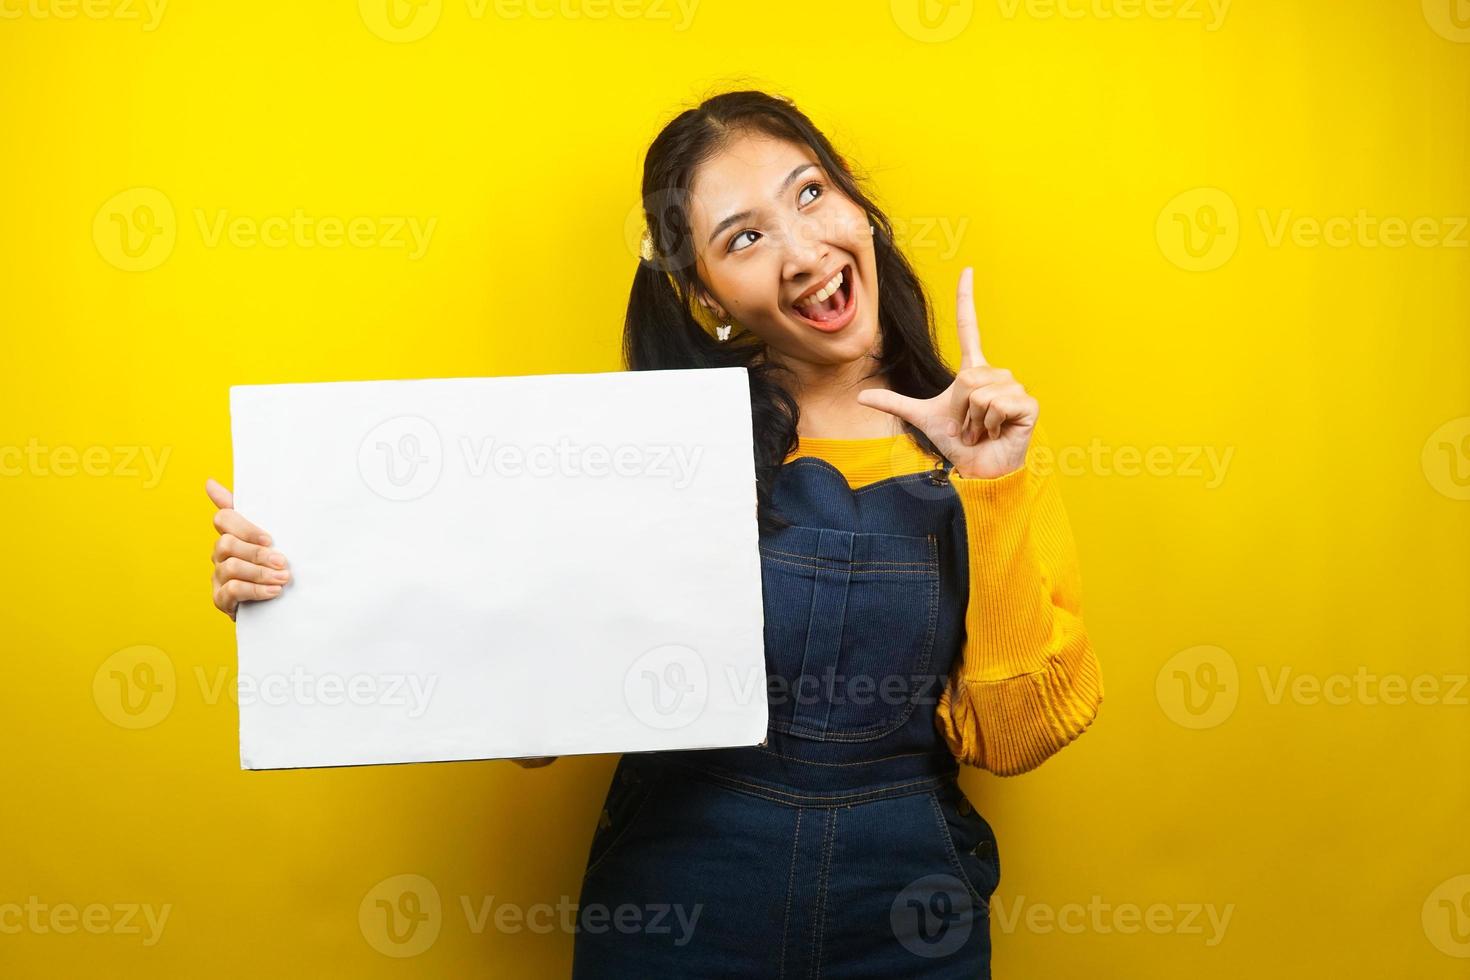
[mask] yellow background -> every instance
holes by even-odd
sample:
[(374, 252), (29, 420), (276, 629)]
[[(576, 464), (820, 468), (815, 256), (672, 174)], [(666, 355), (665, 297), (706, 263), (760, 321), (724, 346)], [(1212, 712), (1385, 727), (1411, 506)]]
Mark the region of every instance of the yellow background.
[[(263, 773), (238, 771), (233, 628), (209, 603), (210, 474), (230, 485), (229, 384), (616, 370), (643, 149), (678, 107), (725, 86), (789, 93), (870, 176), (932, 294), (953, 364), (953, 285), (973, 263), (985, 350), (1035, 392), (1054, 442), (1083, 565), (1087, 617), (1105, 673), (1106, 699), (1093, 730), (1035, 772), (1007, 781), (969, 770), (963, 783), (999, 834), (1004, 876), (991, 915), (999, 977), (1463, 976), (1470, 963), (1470, 692), (1456, 680), (1470, 671), (1470, 313), (1470, 10), (1457, 0), (1244, 1), (1213, 8), (1198, 0), (807, 3), (701, 0), (687, 18), (671, 0), (394, 3), (249, 3), (170, 2), (157, 19), (140, 3), (0, 0), (5, 149), (0, 161), (0, 483), (4, 749), (0, 902), (59, 906), (169, 906), (158, 942), (126, 929), (0, 932), (0, 976), (564, 975), (572, 936), (471, 926), (462, 904), (572, 902), (614, 757), (567, 758), (541, 771), (495, 762)], [(318, 232), (267, 247), (247, 234), (297, 210), (314, 221), (369, 219), (359, 244), (328, 245)], [(373, 922), (376, 897), (439, 899), (414, 948), (396, 948)], [(134, 729), (111, 677), (156, 668), (153, 713)], [(422, 255), (392, 244), (390, 217), (435, 222)], [(1384, 244), (1382, 220), (1419, 223), (1419, 243)], [(1422, 703), (1384, 703), (1421, 674)], [(1312, 235), (1311, 220), (1336, 228), (1334, 245)]]

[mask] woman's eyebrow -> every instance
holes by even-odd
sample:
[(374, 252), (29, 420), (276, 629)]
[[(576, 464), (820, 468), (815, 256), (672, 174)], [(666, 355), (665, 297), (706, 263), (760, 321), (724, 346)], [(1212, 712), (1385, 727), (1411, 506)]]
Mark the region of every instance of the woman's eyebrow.
[[(731, 225), (748, 219), (752, 214), (752, 210), (745, 210), (728, 216), (718, 223), (709, 236), (707, 244), (712, 243), (725, 229)], [(810, 168), (815, 167), (815, 163), (808, 162), (798, 166), (788, 174), (777, 188), (774, 196), (779, 196), (785, 192), (801, 173)]]

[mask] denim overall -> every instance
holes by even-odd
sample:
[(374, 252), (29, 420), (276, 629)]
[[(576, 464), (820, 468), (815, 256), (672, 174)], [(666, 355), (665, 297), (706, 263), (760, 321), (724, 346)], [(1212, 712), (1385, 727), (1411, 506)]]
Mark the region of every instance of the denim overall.
[(783, 465), (772, 489), (775, 506), (794, 526), (760, 536), (770, 723), (766, 744), (754, 747), (624, 754), (614, 774), (581, 886), (573, 965), (573, 980), (616, 978), (825, 978), (829, 980), (990, 977), (989, 903), (1001, 874), (994, 833), (956, 784), (958, 765), (934, 724), (936, 700), (963, 644), (969, 573), (965, 522), (944, 460), (927, 472), (892, 477), (853, 490), (835, 465), (815, 457), (799, 457)]

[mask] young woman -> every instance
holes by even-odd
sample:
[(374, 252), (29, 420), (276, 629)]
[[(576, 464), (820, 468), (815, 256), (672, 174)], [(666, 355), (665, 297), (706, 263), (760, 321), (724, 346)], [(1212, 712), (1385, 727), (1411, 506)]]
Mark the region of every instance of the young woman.
[[(581, 883), (574, 977), (989, 977), (988, 904), (1001, 874), (995, 835), (957, 785), (959, 761), (1007, 776), (1032, 769), (1084, 732), (1104, 696), (1099, 668), (1080, 616), (1080, 585), (1069, 525), (1053, 479), (1027, 459), (1043, 441), (1036, 402), (1008, 370), (989, 365), (982, 354), (968, 268), (960, 276), (957, 310), (961, 370), (952, 373), (939, 356), (925, 291), (893, 240), (892, 227), (830, 143), (789, 100), (742, 90), (712, 97), (668, 123), (647, 152), (643, 178), (645, 236), (624, 325), (624, 354), (632, 370), (741, 366), (750, 374), (771, 723), (766, 743), (757, 747), (624, 755), (615, 771)], [(271, 598), (290, 577), (267, 535), (234, 512), (227, 490), (210, 480), (209, 493), (218, 505), (215, 603), (232, 617), (239, 601)]]

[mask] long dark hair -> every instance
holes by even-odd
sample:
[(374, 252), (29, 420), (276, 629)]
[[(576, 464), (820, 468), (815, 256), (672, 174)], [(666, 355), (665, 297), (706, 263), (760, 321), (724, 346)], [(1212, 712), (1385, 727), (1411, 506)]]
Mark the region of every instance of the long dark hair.
[[(763, 532), (789, 525), (771, 503), (772, 484), (784, 460), (797, 445), (798, 403), (781, 379), (788, 370), (762, 357), (765, 345), (753, 336), (741, 335), (721, 343), (696, 319), (697, 290), (709, 288), (698, 277), (688, 211), (689, 189), (697, 167), (738, 136), (752, 132), (807, 145), (842, 192), (865, 209), (874, 228), (874, 244), (879, 285), (879, 359), (875, 373), (886, 376), (892, 390), (917, 398), (933, 397), (951, 384), (955, 377), (938, 353), (932, 314), (921, 283), (893, 240), (891, 221), (860, 188), (848, 165), (827, 139), (788, 98), (745, 90), (720, 93), (679, 114), (660, 131), (646, 153), (642, 183), (643, 212), (656, 254), (640, 260), (631, 289), (624, 327), (623, 354), (628, 370), (746, 367), (749, 377), (757, 484), (757, 518)], [(906, 422), (904, 427), (926, 453), (940, 455), (929, 439)]]

